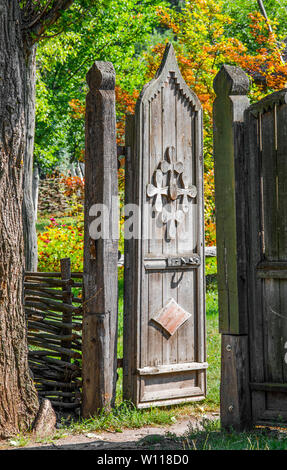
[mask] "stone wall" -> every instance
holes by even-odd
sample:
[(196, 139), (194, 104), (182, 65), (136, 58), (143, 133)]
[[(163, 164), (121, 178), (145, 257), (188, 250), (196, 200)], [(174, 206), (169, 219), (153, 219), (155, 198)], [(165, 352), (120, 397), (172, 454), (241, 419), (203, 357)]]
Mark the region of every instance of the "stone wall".
[(38, 212), (42, 215), (46, 214), (53, 215), (66, 215), (68, 211), (69, 213), (70, 207), (68, 203), (68, 198), (65, 194), (65, 187), (61, 182), (61, 178), (48, 178), (40, 180), (39, 187), (39, 191)]

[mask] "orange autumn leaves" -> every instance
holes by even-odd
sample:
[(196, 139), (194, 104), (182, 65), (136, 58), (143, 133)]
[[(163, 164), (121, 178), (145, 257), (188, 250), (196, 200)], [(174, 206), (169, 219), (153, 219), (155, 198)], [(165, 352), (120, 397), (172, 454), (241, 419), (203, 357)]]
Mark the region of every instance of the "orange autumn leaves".
[(81, 178), (77, 176), (62, 176), (61, 181), (64, 187), (64, 194), (70, 199), (74, 197), (76, 198), (78, 203), (81, 204), (85, 203), (84, 202), (84, 179)]
[(71, 109), (71, 113), (70, 113), (74, 120), (75, 119), (83, 119), (85, 115), (85, 106), (82, 104), (81, 104), (80, 100), (76, 99), (72, 99), (69, 103), (69, 105)]
[[(116, 97), (117, 119), (117, 145), (124, 145), (125, 123), (125, 114), (133, 114), (135, 104), (139, 94), (138, 90), (135, 90), (131, 93), (130, 93), (123, 89), (118, 85), (116, 85), (115, 90)], [(81, 104), (80, 100), (74, 99), (69, 102), (71, 110), (71, 115), (73, 119), (84, 119), (85, 113), (85, 106)]]
[[(205, 218), (206, 240), (207, 244), (215, 244), (215, 213), (212, 141), (212, 108), (215, 95), (213, 89), (213, 80), (223, 63), (233, 64), (241, 67), (248, 73), (252, 80), (252, 85), (250, 94), (251, 100), (256, 100), (261, 98), (266, 94), (284, 87), (287, 80), (287, 67), (282, 61), (282, 46), (276, 33), (276, 22), (272, 22), (273, 33), (270, 33), (265, 20), (260, 13), (256, 12), (249, 15), (249, 33), (253, 41), (252, 52), (238, 39), (229, 35), (226, 26), (231, 25), (234, 20), (223, 12), (222, 2), (213, 0), (193, 0), (185, 2), (185, 6), (179, 11), (165, 7), (158, 8), (157, 13), (161, 25), (170, 31), (174, 37), (177, 59), (183, 76), (188, 85), (192, 87), (202, 103), (204, 114), (204, 145), (205, 167)], [(136, 89), (131, 93), (117, 85), (116, 89), (117, 111), (117, 141), (119, 145), (124, 145), (125, 114), (132, 113), (139, 93)], [(166, 43), (160, 43), (155, 46), (145, 55), (146, 72), (144, 83), (153, 78), (162, 59)], [(76, 99), (70, 103), (73, 117), (77, 119), (84, 116), (84, 107)], [(123, 170), (121, 170), (121, 180), (123, 180)]]
[[(258, 100), (268, 93), (283, 88), (287, 80), (287, 65), (282, 62), (282, 46), (276, 34), (276, 22), (272, 23), (273, 33), (270, 33), (265, 20), (260, 13), (256, 12), (249, 15), (249, 24), (250, 34), (254, 40), (252, 53), (239, 39), (227, 36), (225, 25), (231, 24), (233, 20), (222, 12), (222, 4), (213, 0), (193, 0), (185, 3), (185, 7), (179, 12), (165, 8), (158, 9), (158, 14), (162, 25), (172, 31), (176, 39), (174, 43), (176, 48), (177, 60), (183, 76), (188, 85), (193, 88), (202, 103), (204, 114), (205, 197), (205, 220), (206, 242), (208, 246), (216, 243), (214, 181), (212, 147), (213, 136), (212, 109), (214, 98), (213, 81), (222, 64), (226, 63), (242, 67), (251, 78), (252, 84), (250, 95), (251, 100)], [(162, 43), (156, 45), (146, 57), (148, 65), (148, 79), (154, 75), (160, 63), (166, 44)]]
[[(276, 22), (272, 23), (273, 33), (270, 33), (265, 20), (260, 13), (256, 12), (249, 15), (249, 27), (256, 48), (255, 52), (250, 53), (242, 42), (233, 37), (228, 37), (225, 32), (225, 25), (233, 22), (229, 16), (222, 13), (222, 4), (213, 0), (195, 0), (188, 2), (181, 12), (176, 12), (163, 7), (157, 11), (162, 25), (172, 30), (176, 37), (177, 60), (184, 78), (193, 89), (199, 98), (205, 111), (211, 116), (214, 97), (213, 80), (222, 64), (227, 63), (242, 67), (256, 82), (251, 91), (257, 100), (267, 93), (284, 87), (287, 80), (287, 65), (282, 62), (281, 57), (283, 44), (279, 42), (276, 32)], [(165, 44), (158, 44), (147, 57), (149, 69), (153, 75), (157, 68), (164, 49)]]
[[(276, 35), (276, 22), (271, 23), (274, 31), (270, 33), (265, 20), (259, 12), (255, 12), (249, 15), (249, 28), (257, 47), (255, 53), (249, 53), (246, 46), (236, 38), (225, 36), (225, 25), (234, 22), (229, 16), (222, 13), (222, 3), (214, 0), (193, 0), (187, 2), (181, 12), (161, 7), (157, 12), (161, 24), (172, 31), (176, 37), (175, 45), (180, 69), (188, 85), (192, 87), (199, 98), (206, 113), (211, 116), (214, 97), (213, 80), (221, 65), (227, 63), (240, 66), (255, 79), (256, 86), (251, 90), (256, 99), (269, 92), (284, 87), (287, 80), (287, 65), (282, 63), (280, 43)], [(116, 88), (118, 144), (123, 144), (125, 120), (125, 114), (133, 113), (135, 104), (139, 93), (137, 89), (130, 93), (117, 85)], [(147, 68), (145, 79), (147, 81), (155, 75), (163, 55), (165, 43), (159, 43), (145, 57)], [(86, 107), (74, 98), (69, 104), (71, 108), (71, 116), (76, 119), (83, 119)]]
[(116, 95), (117, 117), (117, 141), (118, 145), (124, 145), (125, 125), (125, 118), (126, 114), (133, 114), (136, 101), (139, 95), (138, 90), (135, 90), (131, 93), (129, 93), (123, 89), (119, 86), (116, 86), (115, 91)]
[(252, 91), (252, 98), (260, 99), (269, 92), (278, 90), (285, 87), (287, 79), (287, 66), (282, 59), (282, 54), (285, 44), (279, 40), (276, 34), (276, 22), (272, 23), (273, 32), (269, 31), (267, 23), (260, 13), (256, 12), (249, 15), (250, 21), (249, 27), (252, 35), (257, 46), (255, 54), (248, 54), (243, 45), (240, 48), (228, 51), (228, 57), (237, 65), (241, 67), (249, 74), (256, 84)]

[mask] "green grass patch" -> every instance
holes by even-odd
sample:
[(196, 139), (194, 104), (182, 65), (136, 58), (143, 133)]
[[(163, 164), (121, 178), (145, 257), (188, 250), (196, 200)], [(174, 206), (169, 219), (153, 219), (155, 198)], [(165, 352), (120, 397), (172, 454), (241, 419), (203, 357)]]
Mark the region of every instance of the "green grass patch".
[(221, 337), (218, 330), (218, 293), (215, 291), (208, 291), (206, 294), (206, 328), (207, 350), (207, 361), (209, 365), (207, 372), (207, 397), (204, 403), (211, 410), (215, 410), (219, 407), (220, 399), (219, 391), (220, 383), (220, 368), (221, 346)]
[[(81, 419), (77, 421), (73, 421), (68, 425), (69, 432), (78, 433), (107, 430), (112, 431), (121, 432), (123, 428), (138, 428), (149, 425), (168, 425), (173, 423), (176, 421), (175, 414), (172, 410), (167, 410), (163, 408), (151, 408), (147, 410), (137, 410), (132, 403), (124, 402), (115, 407), (111, 412), (103, 411), (98, 415), (87, 419)], [(66, 427), (65, 423), (63, 423), (62, 428)]]
[(220, 426), (219, 419), (215, 421), (203, 421), (203, 429), (190, 431), (183, 443), (183, 447), (193, 450), (280, 450), (287, 450), (287, 435), (286, 431), (275, 429), (274, 430), (267, 428), (257, 428), (249, 432), (240, 433), (234, 432), (224, 432), (220, 430)]

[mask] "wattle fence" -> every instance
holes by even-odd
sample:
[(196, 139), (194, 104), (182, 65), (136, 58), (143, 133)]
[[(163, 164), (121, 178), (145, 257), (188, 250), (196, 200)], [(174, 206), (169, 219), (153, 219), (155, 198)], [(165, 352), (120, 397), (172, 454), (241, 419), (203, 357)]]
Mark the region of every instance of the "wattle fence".
[(24, 280), (24, 306), (28, 324), (29, 366), (33, 376), (39, 396), (50, 400), (55, 408), (72, 409), (80, 406), (81, 400), (81, 359), (82, 337), (81, 333), (82, 327), (82, 273), (70, 273), (70, 259), (62, 259), (61, 264), (61, 273), (26, 272)]

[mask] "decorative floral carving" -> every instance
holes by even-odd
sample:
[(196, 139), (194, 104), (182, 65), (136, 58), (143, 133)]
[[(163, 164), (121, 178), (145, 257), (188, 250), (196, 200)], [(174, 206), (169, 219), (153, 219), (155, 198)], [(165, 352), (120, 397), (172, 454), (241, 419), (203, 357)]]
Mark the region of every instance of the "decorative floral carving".
[(193, 185), (189, 186), (188, 183), (186, 175), (182, 174), (181, 177), (183, 188), (178, 188), (177, 192), (179, 196), (183, 196), (182, 201), (182, 208), (184, 213), (187, 213), (189, 209), (188, 197), (191, 198), (195, 198), (197, 194), (197, 190), (195, 186)]
[[(165, 207), (164, 207), (161, 215), (161, 219), (163, 223), (167, 225), (167, 231), (168, 239), (175, 239), (176, 235), (176, 221), (178, 225), (182, 223), (184, 219), (184, 214), (182, 210), (176, 210), (176, 208), (174, 204), (169, 204)], [(168, 206), (169, 210), (167, 208)]]
[(154, 206), (156, 211), (158, 212), (162, 212), (163, 207), (162, 200), (162, 196), (167, 196), (168, 194), (168, 186), (163, 187), (162, 185), (163, 181), (163, 174), (161, 170), (156, 170), (154, 175), (155, 179), (155, 181), (156, 187), (152, 184), (148, 184), (147, 189), (147, 193), (148, 197), (154, 197), (155, 195), (155, 202)]
[[(164, 224), (167, 224), (167, 234), (169, 239), (174, 239), (176, 236), (176, 224), (181, 224), (189, 210), (189, 198), (195, 198), (197, 194), (197, 188), (193, 185), (189, 186), (187, 178), (184, 174), (184, 166), (182, 162), (176, 161), (175, 154), (175, 148), (172, 146), (167, 148), (166, 155), (168, 160), (162, 160), (159, 165), (159, 167), (154, 173), (155, 185), (151, 183), (147, 185), (147, 197), (155, 197), (154, 207), (157, 213), (161, 213), (161, 219)], [(176, 209), (176, 200), (182, 196), (182, 209)], [(163, 186), (164, 173), (166, 174), (169, 173), (169, 181), (167, 186)], [(169, 204), (164, 207), (162, 197), (166, 197)]]

